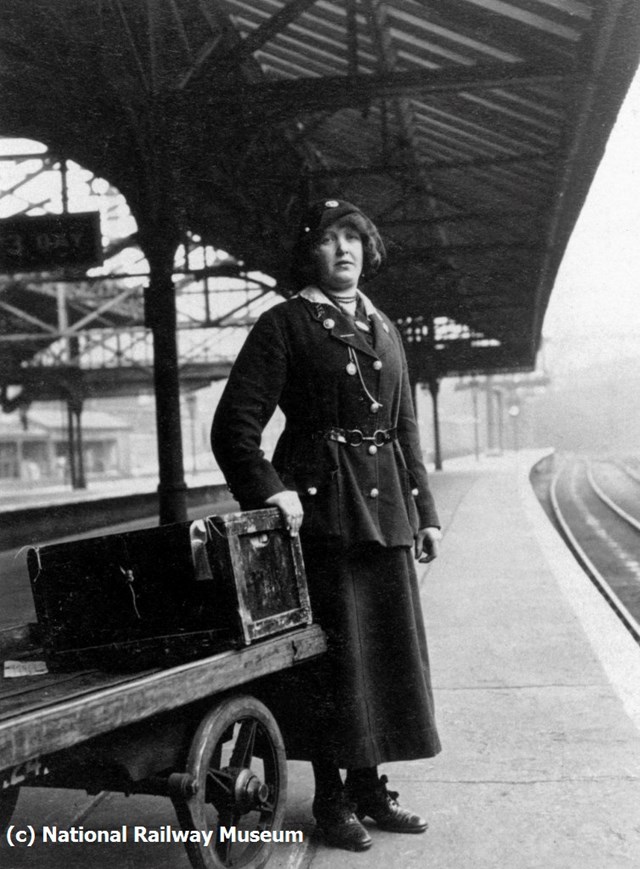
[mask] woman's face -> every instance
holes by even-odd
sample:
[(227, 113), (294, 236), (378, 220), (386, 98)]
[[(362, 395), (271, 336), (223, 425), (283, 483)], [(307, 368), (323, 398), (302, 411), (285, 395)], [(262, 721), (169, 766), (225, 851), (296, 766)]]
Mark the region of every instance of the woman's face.
[(338, 222), (330, 225), (323, 233), (314, 249), (314, 257), (317, 267), (320, 286), (334, 292), (339, 292), (351, 290), (357, 286), (363, 265), (363, 248), (361, 236), (356, 229), (348, 225), (342, 225)]

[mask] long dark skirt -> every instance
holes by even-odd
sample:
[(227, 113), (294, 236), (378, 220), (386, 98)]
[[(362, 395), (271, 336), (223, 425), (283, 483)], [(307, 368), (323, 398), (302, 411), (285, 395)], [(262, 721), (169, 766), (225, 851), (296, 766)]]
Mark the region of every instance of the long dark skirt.
[(285, 679), (275, 680), (265, 698), (275, 713), (282, 728), (289, 758), (305, 760), (324, 759), (343, 768), (369, 767), (385, 762), (430, 757), (440, 752), (440, 744), (436, 728), (426, 640), (412, 555), (408, 548), (386, 548), (373, 544), (348, 550), (314, 542), (304, 542), (303, 549), (314, 619), (325, 630), (328, 640), (328, 654), (290, 671)]

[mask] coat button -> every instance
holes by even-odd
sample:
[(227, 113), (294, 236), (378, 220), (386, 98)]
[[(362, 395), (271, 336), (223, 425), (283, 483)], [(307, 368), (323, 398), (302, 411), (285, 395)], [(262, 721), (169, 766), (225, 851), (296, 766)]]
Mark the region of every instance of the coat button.
[(381, 370), (383, 366), (382, 362), (379, 360), (375, 360), (373, 363), (373, 369), (377, 371)]
[(323, 326), (326, 330), (330, 330), (334, 328), (335, 324), (334, 320), (330, 318), (328, 318), (323, 321)]
[(376, 445), (373, 444), (368, 447), (368, 452), (370, 455), (374, 455), (377, 453), (378, 449)]
[(315, 496), (317, 493), (317, 488), (313, 486), (307, 489), (307, 494), (311, 496)]
[(374, 414), (378, 413), (379, 410), (381, 406), (378, 402), (373, 402), (370, 407), (370, 412)]
[(356, 366), (353, 362), (349, 362), (346, 367), (346, 372), (350, 375), (355, 375), (357, 370)]
[(413, 497), (417, 497), (419, 495), (419, 491), (417, 488), (413, 488), (411, 491), (411, 493)]
[(374, 488), (370, 490), (369, 496), (374, 499), (378, 497), (380, 491), (376, 488)]

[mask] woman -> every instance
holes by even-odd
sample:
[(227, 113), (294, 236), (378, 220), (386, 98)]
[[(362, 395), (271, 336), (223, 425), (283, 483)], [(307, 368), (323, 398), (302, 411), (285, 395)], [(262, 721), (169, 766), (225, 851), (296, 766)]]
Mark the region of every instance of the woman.
[[(300, 532), (314, 617), (327, 633), (328, 653), (305, 669), (289, 692), (290, 706), (280, 717), (289, 756), (312, 761), (316, 787), (313, 812), (328, 843), (351, 850), (368, 849), (372, 840), (360, 820), (367, 816), (387, 831), (418, 833), (427, 829), (426, 820), (401, 807), (376, 770), (379, 763), (433, 756), (440, 750), (433, 712), (428, 657), (412, 555), (427, 562), (436, 557), (440, 530), (423, 463), (401, 338), (393, 325), (358, 288), (359, 281), (374, 274), (384, 259), (384, 246), (374, 225), (356, 206), (341, 200), (323, 200), (310, 207), (294, 250), (292, 273), (300, 292), (262, 315), (250, 333), (232, 371), (214, 418), (211, 446), (233, 494), (244, 509), (278, 506), (292, 536)], [(279, 404), (287, 421), (271, 463), (260, 449), (261, 432)], [(344, 784), (339, 769), (348, 770)]]

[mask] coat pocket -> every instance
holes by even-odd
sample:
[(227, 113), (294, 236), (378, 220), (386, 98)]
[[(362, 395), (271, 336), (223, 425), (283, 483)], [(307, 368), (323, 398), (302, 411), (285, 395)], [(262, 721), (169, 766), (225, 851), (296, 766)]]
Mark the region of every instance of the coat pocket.
[(340, 474), (337, 468), (323, 474), (323, 479), (316, 481), (318, 484), (313, 483), (299, 492), (304, 511), (303, 526), (303, 531), (312, 536), (327, 536), (336, 537), (342, 535)]

